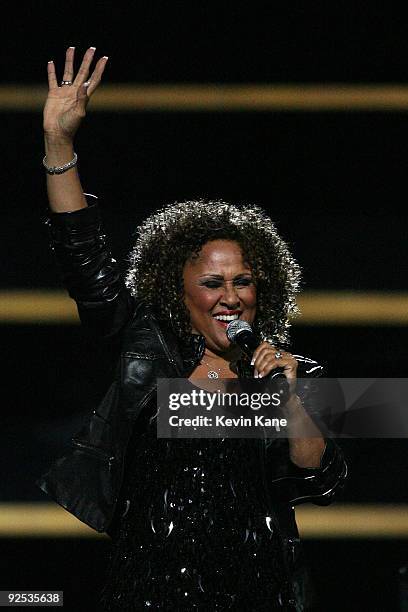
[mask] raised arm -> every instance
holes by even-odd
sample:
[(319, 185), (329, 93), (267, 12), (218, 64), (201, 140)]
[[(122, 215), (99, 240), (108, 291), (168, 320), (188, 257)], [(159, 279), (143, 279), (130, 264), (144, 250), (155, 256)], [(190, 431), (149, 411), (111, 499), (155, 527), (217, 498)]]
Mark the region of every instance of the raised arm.
[(78, 72), (74, 77), (74, 47), (67, 50), (62, 84), (58, 85), (54, 63), (48, 62), (49, 91), (44, 110), (45, 164), (47, 171), (47, 185), (50, 213), (48, 220), (51, 247), (55, 253), (64, 284), (70, 296), (76, 301), (81, 322), (96, 337), (111, 337), (120, 331), (134, 310), (134, 301), (126, 288), (106, 238), (98, 205), (94, 203), (88, 207), (80, 181), (75, 161), (73, 139), (83, 118), (90, 98), (99, 85), (108, 57), (99, 58), (89, 79), (90, 67), (94, 57), (95, 49), (90, 47), (85, 54)]
[[(86, 51), (77, 74), (74, 79), (74, 47), (67, 49), (62, 83), (67, 83), (58, 85), (54, 62), (50, 61), (47, 68), (49, 89), (44, 111), (43, 123), (45, 146), (45, 164), (50, 168), (60, 168), (74, 159), (74, 138), (82, 120), (85, 116), (87, 104), (99, 84), (108, 59), (104, 57), (99, 59), (89, 80), (90, 67), (94, 58), (95, 48), (91, 47)], [(55, 212), (72, 212), (86, 207), (87, 203), (84, 196), (76, 165), (61, 173), (47, 174), (47, 189), (50, 209)]]

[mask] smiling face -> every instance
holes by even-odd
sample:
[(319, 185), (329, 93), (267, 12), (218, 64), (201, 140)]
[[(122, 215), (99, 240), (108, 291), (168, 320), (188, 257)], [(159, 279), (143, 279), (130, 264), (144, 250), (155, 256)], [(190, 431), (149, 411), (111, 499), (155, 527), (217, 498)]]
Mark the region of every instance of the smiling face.
[(193, 333), (198, 333), (205, 337), (207, 347), (216, 352), (224, 352), (229, 348), (230, 342), (226, 335), (226, 328), (230, 321), (238, 318), (252, 324), (255, 318), (256, 310), (256, 289), (250, 268), (243, 258), (242, 252), (238, 242), (220, 239), (207, 242), (202, 248), (197, 259), (187, 261), (183, 269), (184, 289), (184, 302), (189, 312)]

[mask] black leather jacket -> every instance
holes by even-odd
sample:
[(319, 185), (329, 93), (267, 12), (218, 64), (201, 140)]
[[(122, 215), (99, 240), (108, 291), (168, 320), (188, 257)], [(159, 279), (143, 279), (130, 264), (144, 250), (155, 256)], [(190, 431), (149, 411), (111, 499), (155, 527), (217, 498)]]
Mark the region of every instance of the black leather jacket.
[[(71, 513), (97, 531), (111, 533), (114, 517), (122, 510), (117, 507), (123, 476), (126, 451), (133, 425), (145, 406), (155, 399), (157, 378), (188, 377), (199, 362), (205, 348), (204, 337), (193, 335), (189, 345), (182, 344), (171, 330), (160, 322), (142, 301), (136, 301), (127, 290), (109, 249), (103, 229), (98, 204), (70, 213), (51, 213), (47, 221), (49, 228), (52, 248), (55, 252), (69, 295), (76, 301), (82, 324), (94, 335), (108, 339), (120, 337), (120, 356), (114, 380), (98, 408), (92, 412), (81, 430), (73, 437), (71, 447), (37, 481), (38, 486)], [(270, 490), (274, 503), (275, 513), (284, 541), (293, 543), (298, 537), (292, 505), (307, 501), (322, 505), (328, 504), (341, 487), (347, 471), (342, 452), (332, 440), (328, 440), (320, 468), (299, 468), (290, 462), (287, 440), (276, 440), (269, 450), (261, 440), (259, 459), (266, 489)], [(299, 376), (317, 376), (322, 368), (313, 360), (299, 356)], [(239, 376), (245, 376), (245, 366), (243, 362), (239, 366)]]

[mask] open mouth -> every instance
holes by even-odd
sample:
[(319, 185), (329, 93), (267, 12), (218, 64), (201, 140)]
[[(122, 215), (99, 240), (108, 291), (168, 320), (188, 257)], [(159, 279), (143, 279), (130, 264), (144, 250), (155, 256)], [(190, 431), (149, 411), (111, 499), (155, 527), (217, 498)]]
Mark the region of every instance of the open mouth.
[(242, 313), (242, 311), (235, 311), (232, 313), (223, 313), (213, 315), (213, 317), (217, 322), (218, 323), (225, 328), (227, 327), (230, 322), (239, 319), (239, 318)]

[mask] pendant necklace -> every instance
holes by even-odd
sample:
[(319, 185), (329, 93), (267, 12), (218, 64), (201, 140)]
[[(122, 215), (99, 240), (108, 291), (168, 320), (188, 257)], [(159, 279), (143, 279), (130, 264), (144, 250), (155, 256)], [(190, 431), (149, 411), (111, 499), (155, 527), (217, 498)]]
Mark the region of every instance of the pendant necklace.
[[(221, 372), (222, 368), (214, 368), (212, 369), (210, 365), (205, 361), (202, 359), (200, 361), (206, 365), (208, 370), (208, 374), (207, 375), (209, 379), (217, 379), (220, 377), (219, 372)], [(218, 371), (218, 372), (216, 371), (217, 369)]]

